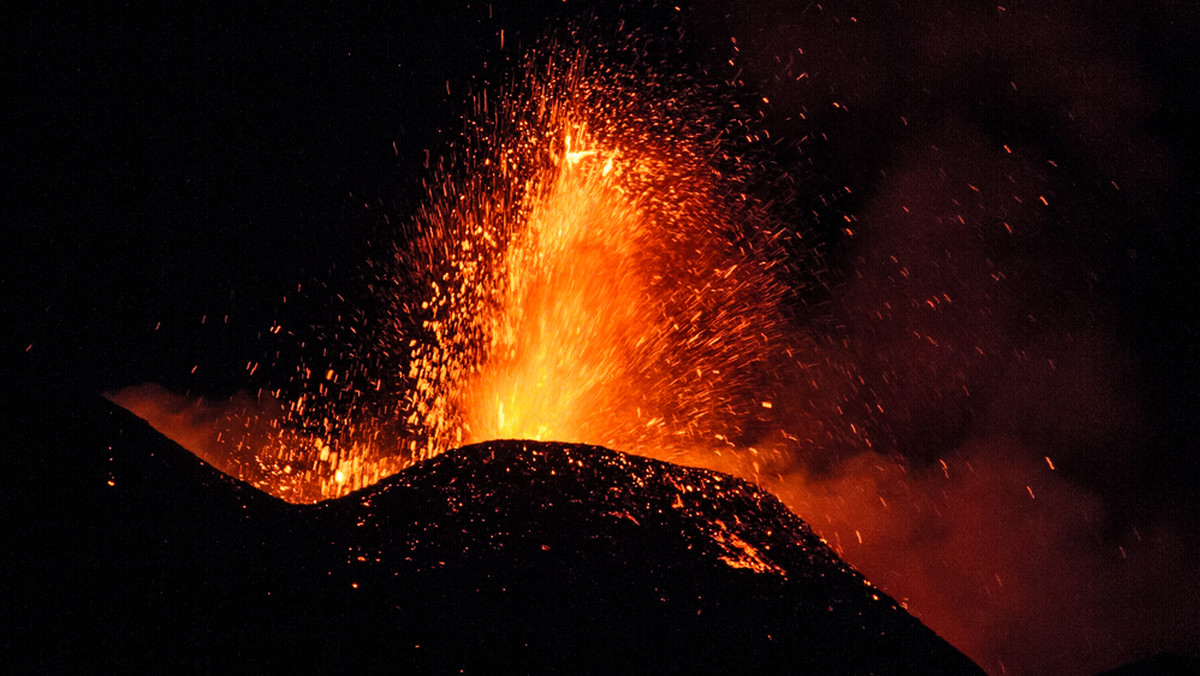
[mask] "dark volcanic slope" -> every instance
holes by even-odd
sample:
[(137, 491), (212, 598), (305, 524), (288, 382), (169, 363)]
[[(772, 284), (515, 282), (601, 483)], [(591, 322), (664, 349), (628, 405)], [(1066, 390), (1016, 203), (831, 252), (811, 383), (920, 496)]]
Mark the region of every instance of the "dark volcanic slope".
[(5, 661), (23, 671), (140, 671), (459, 672), (692, 672), (889, 673), (981, 673), (975, 666), (848, 568), (777, 500), (737, 479), (591, 447), (515, 441), (494, 442), (459, 449), (342, 499), (307, 507), (290, 506), (221, 475), (122, 410), (101, 401), (33, 399), (4, 410), (4, 503), (7, 533), (6, 629), (0, 637)]

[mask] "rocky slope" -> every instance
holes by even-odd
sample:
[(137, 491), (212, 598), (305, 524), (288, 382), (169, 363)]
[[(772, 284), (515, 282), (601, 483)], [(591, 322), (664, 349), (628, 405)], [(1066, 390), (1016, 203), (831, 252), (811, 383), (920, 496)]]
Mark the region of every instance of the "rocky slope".
[(737, 479), (593, 447), (521, 441), (499, 441), (461, 448), (340, 499), (310, 506), (289, 505), (224, 476), (124, 411), (96, 397), (33, 395), (3, 410), (3, 484), (6, 538), (6, 628), (0, 635), (5, 660), (20, 672), (142, 671), (331, 672), (733, 672), (876, 674), (981, 673), (977, 667), (853, 571), (776, 499)]

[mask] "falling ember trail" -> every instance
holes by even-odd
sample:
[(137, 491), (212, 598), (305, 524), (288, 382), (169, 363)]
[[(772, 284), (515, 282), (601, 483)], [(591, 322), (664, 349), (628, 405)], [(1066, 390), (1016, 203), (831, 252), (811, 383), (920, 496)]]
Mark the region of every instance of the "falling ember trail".
[(239, 464), (244, 479), (291, 500), (332, 498), (464, 443), (503, 437), (588, 443), (705, 465), (695, 449), (742, 449), (771, 431), (788, 412), (773, 403), (802, 346), (779, 309), (790, 291), (778, 278), (785, 261), (780, 242), (792, 236), (748, 196), (752, 166), (733, 157), (724, 131), (699, 114), (686, 92), (589, 62), (580, 47), (528, 59), (524, 79), (499, 96), (479, 96), (466, 134), (428, 188), (428, 199), (414, 219), (412, 241), (396, 253), (384, 284), (398, 290), (386, 303), (384, 339), (373, 350), (393, 356), (386, 381), (394, 396), (333, 421), (317, 401), (340, 384), (337, 372), (322, 365), (309, 368), (309, 389), (261, 441), (245, 443), (255, 460)]

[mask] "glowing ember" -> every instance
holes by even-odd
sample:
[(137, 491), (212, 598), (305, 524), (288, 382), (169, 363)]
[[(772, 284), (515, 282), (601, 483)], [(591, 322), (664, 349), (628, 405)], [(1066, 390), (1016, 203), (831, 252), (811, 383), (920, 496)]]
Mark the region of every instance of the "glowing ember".
[(428, 202), (416, 216), (414, 244), (397, 253), (391, 283), (402, 290), (390, 304), (387, 334), (373, 350), (391, 355), (398, 376), (375, 381), (374, 390), (396, 390), (371, 406), (355, 403), (339, 418), (322, 400), (345, 396), (353, 376), (322, 365), (304, 370), (310, 392), (292, 403), (264, 439), (249, 416), (240, 456), (252, 452), (255, 461), (236, 464), (233, 473), (292, 501), (335, 497), (466, 442), (500, 438), (526, 438), (591, 443), (678, 460), (691, 449), (747, 447), (785, 413), (773, 401), (797, 354), (796, 329), (786, 327), (779, 310), (788, 289), (776, 279), (786, 229), (771, 228), (745, 187), (748, 170), (729, 154), (723, 130), (690, 111), (687, 95), (601, 67), (590, 67), (581, 50), (567, 57), (526, 64), (527, 79), (492, 100), (481, 94), (465, 139), (428, 190)]

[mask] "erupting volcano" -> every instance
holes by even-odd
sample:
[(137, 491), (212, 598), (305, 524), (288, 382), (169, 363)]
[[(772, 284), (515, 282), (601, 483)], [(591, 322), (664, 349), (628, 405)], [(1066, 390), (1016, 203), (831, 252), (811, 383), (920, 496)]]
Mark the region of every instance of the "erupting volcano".
[(917, 3), (546, 0), (476, 3), (412, 2), (368, 7), (173, 3), (152, 13), (129, 7), (14, 10), (6, 61), (17, 137), (3, 147), (15, 174), (0, 214), (14, 243), (0, 272), (7, 380), (20, 404), (4, 407), (3, 501), (14, 555), (0, 656), (30, 671), (384, 671), (618, 671), (667, 665), (676, 670), (867, 672), (973, 672), (964, 654), (989, 673), (1090, 675), (1155, 654), (1195, 656), (1200, 647), (1198, 362), (1200, 316), (1186, 299), (1200, 294), (1194, 73), (1196, 21), (1174, 3)]

